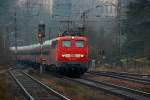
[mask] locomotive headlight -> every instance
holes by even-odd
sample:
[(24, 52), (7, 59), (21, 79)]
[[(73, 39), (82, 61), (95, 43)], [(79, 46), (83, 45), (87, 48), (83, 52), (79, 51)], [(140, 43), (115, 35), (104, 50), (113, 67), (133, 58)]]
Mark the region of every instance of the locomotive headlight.
[(81, 53), (80, 57), (84, 57), (83, 53), (82, 55)]
[(63, 55), (62, 53), (62, 57), (65, 57), (64, 53)]
[(72, 40), (73, 39), (76, 37), (72, 36)]

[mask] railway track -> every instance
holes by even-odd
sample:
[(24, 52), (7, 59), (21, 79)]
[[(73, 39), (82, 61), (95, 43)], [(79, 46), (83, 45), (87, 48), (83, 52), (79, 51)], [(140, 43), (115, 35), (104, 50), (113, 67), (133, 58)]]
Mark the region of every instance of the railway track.
[(120, 73), (112, 72), (89, 72), (87, 73), (92, 74), (100, 76), (113, 77), (114, 78), (123, 79), (135, 82), (140, 83), (146, 85), (150, 85), (150, 79), (147, 79), (136, 76), (132, 76), (131, 74)]
[(82, 79), (74, 79), (72, 80), (88, 86), (93, 87), (97, 89), (98, 89), (114, 94), (118, 96), (120, 96), (124, 98), (126, 100), (126, 99), (129, 100), (150, 100), (150, 93), (148, 93), (132, 89), (125, 87), (115, 85), (102, 82), (98, 81), (96, 81), (88, 79), (84, 79), (80, 78)]
[[(139, 77), (145, 77), (150, 78), (150, 75), (147, 75), (134, 73), (121, 72), (117, 72), (118, 74), (127, 75)], [(115, 72), (109, 72), (112, 73), (117, 73)]]
[(75, 78), (70, 78), (56, 74), (53, 74), (48, 72), (48, 74), (52, 74), (50, 75), (57, 77), (62, 77), (60, 78), (65, 80), (63, 81), (68, 80), (70, 80), (76, 82), (77, 82), (84, 85), (97, 89), (101, 91), (105, 91), (107, 93), (113, 94), (122, 98), (126, 100), (150, 100), (150, 93), (145, 92), (136, 90), (134, 89), (129, 88), (117, 85), (114, 85), (109, 83), (109, 84), (104, 82), (98, 81), (93, 80), (89, 79), (82, 77), (84, 78), (80, 78), (74, 79)]
[(134, 77), (139, 77), (145, 79), (150, 79), (150, 75), (147, 75), (134, 73), (121, 72), (117, 72), (105, 71), (96, 71), (96, 73), (100, 73), (98, 72), (103, 73), (115, 74), (120, 75), (126, 75)]
[(24, 93), (27, 99), (32, 100), (69, 100), (68, 98), (57, 92), (45, 85), (39, 81), (28, 74), (19, 70), (10, 70), (9, 72), (12, 77), (16, 82)]

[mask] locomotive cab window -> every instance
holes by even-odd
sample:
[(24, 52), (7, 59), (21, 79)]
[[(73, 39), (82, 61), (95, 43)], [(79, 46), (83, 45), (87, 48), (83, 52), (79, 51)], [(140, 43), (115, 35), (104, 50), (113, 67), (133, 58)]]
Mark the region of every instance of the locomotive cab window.
[(84, 47), (84, 41), (83, 40), (79, 40), (75, 42), (75, 46), (80, 48)]
[(62, 47), (71, 47), (71, 41), (67, 40), (63, 40), (62, 43)]

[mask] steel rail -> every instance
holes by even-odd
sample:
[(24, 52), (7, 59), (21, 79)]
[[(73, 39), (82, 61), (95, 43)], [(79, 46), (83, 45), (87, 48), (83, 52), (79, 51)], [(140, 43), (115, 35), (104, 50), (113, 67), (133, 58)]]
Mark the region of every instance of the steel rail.
[(16, 77), (9, 69), (9, 72), (12, 77), (20, 87), (23, 91), (28, 99), (31, 100), (35, 100), (30, 94), (24, 87)]
[(24, 72), (23, 73), (33, 80), (38, 83), (43, 87), (49, 91), (53, 92), (54, 94), (54, 95), (58, 96), (63, 99), (66, 100), (70, 100), (70, 99), (59, 93), (54, 90), (41, 82), (30, 75)]
[(87, 72), (90, 74), (94, 74), (100, 76), (113, 77), (113, 78), (124, 79), (135, 82), (140, 83), (146, 85), (150, 85), (150, 80), (137, 77), (130, 76), (126, 75), (124, 75), (117, 73), (111, 73), (107, 72), (109, 73), (105, 72)]
[(72, 81), (75, 81), (88, 86), (93, 87), (97, 89), (103, 90), (107, 92), (109, 92), (116, 95), (121, 96), (119, 97), (124, 97), (125, 99), (138, 100), (150, 100), (150, 93), (148, 93), (141, 91), (136, 90), (125, 87), (115, 85), (102, 82), (98, 81), (96, 81), (88, 79), (75, 79)]
[(133, 73), (121, 72), (109, 71), (93, 71), (96, 72), (107, 73), (114, 74), (118, 74), (125, 75), (136, 76), (139, 77), (137, 76), (141, 77), (145, 77), (143, 76), (148, 77), (150, 77), (150, 75), (143, 74)]
[[(54, 100), (52, 99), (59, 100), (71, 100), (61, 94), (52, 89), (38, 80), (26, 73), (21, 71), (17, 71), (11, 70), (9, 72), (13, 78), (24, 92), (26, 96), (29, 100), (37, 100), (35, 99), (42, 100), (52, 100), (50, 99)], [(37, 91), (37, 93), (43, 93), (41, 94), (45, 96), (36, 95), (38, 96), (35, 96), (34, 94), (35, 92), (33, 91)], [(21, 77), (20, 75), (21, 73)], [(17, 74), (18, 73), (20, 74)]]
[[(121, 72), (117, 73), (119, 74), (126, 75), (137, 76), (144, 77), (142, 76), (149, 77), (150, 77), (150, 75), (142, 74), (133, 73)], [(115, 71), (114, 73), (116, 73)]]
[[(78, 78), (80, 79), (75, 79), (63, 76), (63, 77), (60, 78), (63, 80), (68, 80), (82, 84), (93, 88), (97, 89), (101, 91), (104, 91), (108, 93), (116, 95), (126, 100), (150, 100), (150, 93), (145, 92), (132, 89), (126, 87), (120, 86), (115, 85), (102, 82), (98, 81), (100, 82), (88, 79)], [(60, 77), (60, 75), (56, 74), (50, 73), (51, 75), (56, 77)]]

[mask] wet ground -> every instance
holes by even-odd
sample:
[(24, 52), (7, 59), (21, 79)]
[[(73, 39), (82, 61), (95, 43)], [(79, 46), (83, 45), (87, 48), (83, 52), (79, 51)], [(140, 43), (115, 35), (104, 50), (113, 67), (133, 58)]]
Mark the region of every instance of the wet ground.
[[(102, 91), (97, 91), (97, 90), (80, 84), (69, 81), (68, 80), (64, 81), (63, 79), (55, 77), (45, 74), (39, 75), (41, 74), (37, 74), (37, 73), (34, 69), (29, 73), (33, 75), (44, 83), (51, 87), (70, 98), (72, 99), (70, 100), (109, 100), (111, 97), (111, 100), (121, 100), (120, 98)], [(0, 68), (0, 100), (22, 100), (24, 99), (19, 89), (13, 80), (12, 80), (7, 71), (8, 71), (9, 67), (6, 65), (1, 65)], [(146, 88), (144, 85), (138, 84), (131, 82), (123, 80), (121, 80), (105, 77), (98, 77), (92, 76), (91, 78), (95, 80), (102, 80), (106, 82), (111, 82), (114, 84), (122, 84), (128, 87), (134, 88), (140, 90), (147, 91), (145, 92), (149, 92), (150, 88), (146, 86)], [(150, 76), (150, 67), (143, 68), (136, 69), (138, 68), (131, 68), (113, 67), (99, 67), (98, 66), (97, 71), (111, 71), (126, 72), (144, 74), (149, 74)]]
[(18, 86), (12, 78), (8, 73), (8, 71), (9, 67), (6, 65), (0, 65), (0, 100), (24, 100), (25, 99), (21, 92), (19, 87)]
[(140, 67), (136, 66), (138, 67), (134, 67), (130, 66), (127, 67), (123, 66), (125, 67), (121, 66), (97, 66), (99, 67), (95, 67), (97, 68), (93, 70), (96, 71), (110, 71), (119, 72), (123, 72), (134, 73), (141, 74), (150, 75), (150, 66)]
[(48, 85), (50, 87), (59, 92), (63, 94), (72, 100), (110, 100), (111, 97), (111, 100), (122, 100), (121, 98), (107, 93), (107, 92), (102, 91), (98, 91), (98, 90), (84, 85), (77, 83), (73, 82), (70, 80), (64, 80), (63, 78), (59, 77), (55, 77), (48, 74), (45, 74), (39, 75), (39, 72), (37, 71), (32, 71), (29, 73), (43, 82), (43, 83)]
[(11, 93), (9, 93), (9, 83), (7, 79), (8, 79), (8, 75), (7, 72), (8, 66), (6, 65), (0, 65), (0, 100), (13, 100), (11, 99), (12, 97)]
[(142, 91), (150, 93), (150, 86), (149, 85), (145, 85), (140, 83), (129, 81), (131, 80), (120, 79), (109, 77), (101, 76), (91, 75), (87, 74), (89, 79), (95, 80), (98, 81), (105, 82), (111, 84), (117, 85), (130, 88)]

